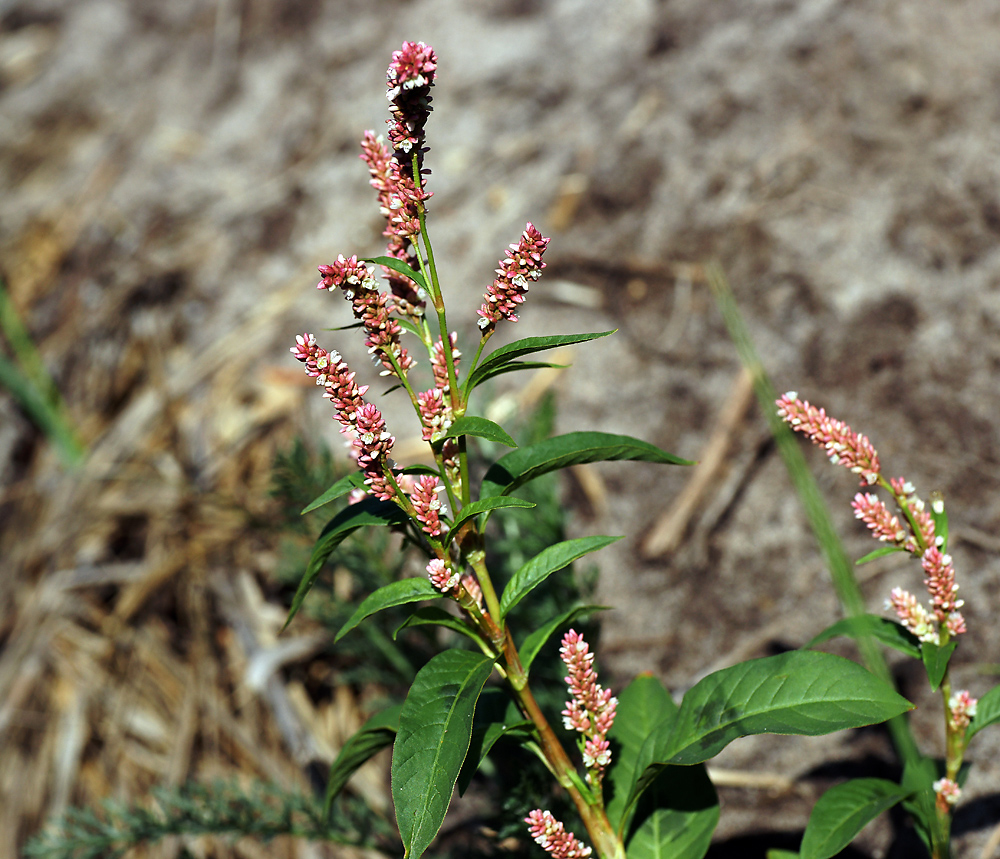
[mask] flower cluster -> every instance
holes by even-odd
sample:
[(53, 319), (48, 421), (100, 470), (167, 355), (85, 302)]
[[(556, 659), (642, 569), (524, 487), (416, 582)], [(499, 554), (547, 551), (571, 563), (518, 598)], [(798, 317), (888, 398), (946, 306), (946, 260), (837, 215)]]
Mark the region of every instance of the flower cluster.
[(290, 349), (295, 358), (304, 363), (307, 375), (316, 379), (317, 384), (324, 387), (324, 397), (330, 399), (335, 409), (334, 418), (340, 422), (352, 443), (353, 453), (366, 477), (370, 493), (383, 500), (394, 498), (395, 488), (386, 475), (389, 465), (389, 455), (395, 440), (387, 430), (380, 412), (374, 405), (366, 402), (363, 396), (369, 386), (357, 386), (354, 375), (337, 352), (329, 352), (318, 346), (313, 334), (305, 333), (296, 337), (296, 345)]
[(951, 695), (948, 702), (949, 720), (954, 727), (959, 730), (965, 730), (975, 716), (977, 711), (978, 699), (973, 698), (967, 690), (961, 690)]
[(447, 594), (453, 591), (458, 587), (461, 578), (460, 574), (452, 572), (443, 560), (434, 557), (428, 564), (426, 569), (429, 578), (434, 587), (442, 593)]
[[(412, 177), (400, 175), (400, 165), (393, 157), (380, 136), (376, 136), (373, 131), (366, 131), (361, 144), (362, 152), (361, 157), (369, 167), (370, 183), (377, 191), (380, 210), (387, 223), (383, 235), (388, 239), (386, 255), (402, 261), (415, 270), (420, 266), (414, 242), (420, 228), (418, 210), (415, 203), (418, 198), (422, 201), (430, 197), (430, 193), (417, 191), (412, 182)], [(398, 311), (415, 319), (423, 314), (424, 300), (415, 282), (384, 265), (383, 272), (387, 279)]]
[(416, 482), (410, 495), (410, 500), (416, 512), (417, 518), (421, 525), (424, 532), (432, 536), (439, 536), (442, 532), (443, 528), (440, 518), (442, 503), (437, 494), (445, 489), (438, 477), (431, 475), (422, 475)]
[(523, 302), (531, 281), (538, 280), (545, 265), (542, 261), (542, 256), (550, 240), (542, 235), (533, 224), (528, 223), (518, 244), (511, 244), (497, 270), (497, 277), (486, 291), (485, 300), (478, 313), (480, 329), (485, 331), (494, 327), (502, 317), (513, 322), (517, 321), (516, 311), (517, 305)]
[(560, 655), (568, 670), (567, 682), (572, 696), (562, 712), (565, 727), (569, 730), (575, 730), (585, 735), (583, 753), (584, 763), (589, 771), (595, 771), (598, 778), (610, 762), (611, 752), (606, 736), (612, 725), (616, 714), (617, 700), (612, 694), (597, 683), (597, 675), (593, 668), (594, 655), (589, 650), (589, 646), (575, 630), (569, 630), (562, 640)]
[(952, 807), (956, 804), (961, 794), (961, 790), (959, 786), (953, 779), (943, 778), (934, 782), (932, 787), (936, 794), (936, 806), (939, 811), (943, 813), (948, 813)]
[(867, 437), (857, 434), (846, 424), (827, 415), (824, 409), (814, 407), (806, 401), (799, 400), (797, 393), (793, 391), (785, 394), (777, 401), (779, 415), (792, 429), (805, 435), (812, 441), (826, 450), (831, 461), (835, 464), (841, 464), (862, 477), (862, 485), (871, 485), (877, 482), (880, 474), (880, 466), (877, 453)]
[[(827, 415), (825, 411), (799, 399), (795, 392), (789, 392), (776, 401), (778, 413), (794, 430), (801, 432), (828, 451), (832, 461), (846, 466), (862, 476), (863, 485), (879, 483), (891, 490), (900, 509), (906, 514), (905, 523), (873, 493), (857, 493), (852, 502), (855, 517), (865, 523), (876, 539), (893, 544), (920, 558), (926, 576), (925, 583), (932, 604), (929, 612), (914, 595), (900, 588), (893, 588), (885, 607), (894, 610), (904, 626), (921, 641), (940, 644), (942, 627), (950, 637), (966, 632), (965, 620), (958, 610), (964, 602), (956, 597), (958, 589), (950, 556), (941, 552), (945, 539), (936, 533), (935, 519), (910, 482), (901, 477), (886, 481), (881, 476), (878, 454), (867, 437), (857, 434), (846, 424)], [(943, 514), (943, 503), (939, 498), (933, 502), (936, 514)]]
[(380, 361), (385, 369), (383, 375), (405, 373), (414, 364), (407, 352), (400, 344), (401, 329), (398, 321), (391, 317), (392, 299), (389, 294), (378, 292), (377, 282), (364, 262), (359, 262), (356, 256), (346, 258), (341, 254), (333, 264), (317, 267), (322, 278), (316, 288), (331, 290), (340, 288), (347, 299), (351, 301), (354, 314), (362, 323), (367, 335), (366, 342), (370, 353)]
[(566, 831), (563, 824), (555, 819), (549, 811), (536, 809), (529, 813), (525, 820), (529, 827), (529, 831), (534, 841), (538, 844), (555, 859), (583, 859), (590, 856), (592, 851), (590, 847), (585, 846), (577, 839), (573, 833)]
[(437, 66), (437, 56), (431, 47), (422, 42), (404, 42), (400, 50), (394, 52), (387, 73), (387, 97), (390, 102), (389, 139), (397, 153), (409, 154), (415, 150), (421, 156), (424, 142), (424, 128), (431, 109), (430, 88), (433, 84)]

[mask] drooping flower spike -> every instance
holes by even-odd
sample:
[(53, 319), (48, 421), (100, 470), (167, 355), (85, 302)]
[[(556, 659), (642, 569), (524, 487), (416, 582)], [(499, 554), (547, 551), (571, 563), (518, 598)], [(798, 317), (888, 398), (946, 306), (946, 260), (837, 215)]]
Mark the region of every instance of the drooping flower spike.
[(816, 444), (826, 450), (831, 462), (842, 465), (862, 477), (862, 485), (871, 485), (877, 482), (880, 472), (878, 455), (868, 438), (853, 431), (846, 423), (829, 417), (824, 410), (799, 399), (796, 392), (790, 391), (776, 401), (779, 416), (794, 430), (805, 435)]
[(555, 819), (548, 810), (535, 809), (529, 813), (525, 820), (529, 827), (529, 832), (534, 840), (538, 844), (555, 859), (585, 859), (590, 856), (592, 852), (591, 848), (582, 844), (573, 833), (566, 831), (564, 825)]
[(368, 387), (356, 385), (355, 376), (337, 352), (328, 352), (317, 345), (315, 338), (310, 332), (296, 336), (296, 345), (289, 350), (297, 359), (305, 364), (306, 373), (324, 387), (324, 397), (330, 399), (335, 408), (334, 418), (340, 422), (352, 445), (352, 454), (365, 474), (370, 493), (382, 500), (391, 500), (395, 495), (395, 489), (384, 473), (389, 466), (389, 454), (396, 439), (388, 432), (379, 409), (362, 398)]
[(339, 288), (351, 303), (355, 317), (361, 321), (368, 336), (365, 342), (373, 356), (377, 358), (385, 369), (383, 374), (397, 374), (392, 359), (404, 374), (413, 365), (413, 361), (400, 343), (401, 328), (397, 320), (390, 316), (393, 300), (388, 293), (379, 292), (378, 283), (364, 262), (360, 262), (355, 255), (347, 259), (341, 254), (333, 264), (318, 266), (322, 278), (316, 288), (332, 291)]

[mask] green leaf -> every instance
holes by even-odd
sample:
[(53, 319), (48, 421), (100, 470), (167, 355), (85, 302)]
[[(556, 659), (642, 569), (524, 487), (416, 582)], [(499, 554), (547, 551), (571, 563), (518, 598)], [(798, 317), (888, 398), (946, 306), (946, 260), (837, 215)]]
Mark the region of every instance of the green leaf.
[(524, 446), (503, 456), (489, 468), (482, 483), (480, 498), (506, 495), (525, 483), (541, 475), (577, 464), (604, 461), (626, 460), (685, 465), (694, 464), (666, 452), (649, 443), (628, 436), (596, 432), (577, 432), (554, 437), (536, 444)]
[(363, 258), (364, 262), (383, 266), (407, 277), (420, 287), (426, 290), (427, 286), (422, 274), (412, 268), (401, 260), (392, 257), (384, 256)]
[(616, 717), (608, 735), (613, 751), (612, 765), (608, 773), (606, 791), (610, 796), (606, 803), (606, 811), (611, 825), (623, 836), (628, 822), (623, 816), (627, 801), (645, 764), (638, 770), (639, 754), (647, 738), (654, 732), (654, 728), (667, 720), (672, 721), (676, 716), (678, 709), (667, 690), (659, 679), (647, 673), (637, 676), (619, 695)]
[(402, 329), (414, 335), (419, 339), (424, 340), (424, 332), (415, 324), (410, 320), (396, 315), (395, 320)]
[(492, 368), (482, 375), (477, 381), (477, 385), (481, 384), (488, 380), (501, 375), (513, 372), (525, 370), (533, 370), (549, 368), (555, 368), (562, 369), (571, 365), (565, 364), (559, 364), (550, 362), (532, 361), (514, 361), (507, 364)]
[(529, 508), (536, 507), (535, 503), (516, 498), (500, 496), (466, 504), (461, 510), (448, 532), (444, 541), (445, 547), (449, 544), (463, 524), (467, 521), (483, 513), (502, 508)]
[(360, 471), (355, 471), (338, 480), (328, 489), (314, 500), (302, 510), (300, 515), (304, 515), (349, 493), (354, 489), (364, 487), (365, 475)]
[(437, 625), (447, 628), (465, 635), (477, 643), (481, 648), (487, 646), (485, 640), (470, 626), (466, 622), (437, 606), (426, 606), (418, 609), (412, 614), (394, 631), (392, 638), (396, 640), (399, 633), (406, 628), (422, 625)]
[(457, 778), (469, 748), (476, 702), (493, 668), (494, 661), (485, 655), (465, 651), (449, 650), (434, 656), (417, 674), (402, 709), (398, 731), (394, 745), (391, 769), (391, 789), (400, 834), (408, 859), (419, 859), (437, 834), (446, 814)]
[(611, 607), (598, 605), (578, 605), (550, 620), (527, 636), (519, 648), (519, 657), (526, 675), (538, 653), (553, 633), (559, 629), (571, 623), (579, 616), (609, 609)]
[(336, 634), (335, 641), (339, 641), (342, 637), (368, 617), (384, 609), (410, 603), (443, 597), (426, 577), (413, 577), (393, 582), (380, 588), (365, 599)]
[(358, 731), (345, 742), (336, 758), (331, 765), (324, 800), (323, 817), (328, 819), (333, 801), (357, 769), (378, 752), (392, 744), (398, 727), (402, 705), (400, 704), (382, 711), (370, 717)]
[(407, 521), (407, 515), (394, 503), (369, 497), (349, 506), (338, 514), (325, 526), (313, 548), (309, 562), (295, 594), (283, 629), (287, 627), (298, 611), (326, 561), (336, 548), (353, 532), (364, 526), (382, 526), (401, 525)]
[(839, 730), (882, 722), (914, 707), (886, 683), (852, 661), (826, 653), (800, 650), (745, 662), (707, 675), (685, 694), (676, 720), (651, 734), (640, 752), (640, 764), (649, 762), (632, 791), (626, 810), (666, 764), (690, 765), (706, 761), (738, 737), (765, 733), (816, 736)]
[(709, 849), (711, 838), (719, 819), (719, 806), (716, 792), (703, 766), (690, 767), (666, 767), (644, 793), (637, 809), (634, 824), (625, 848), (628, 859), (702, 859)]
[(503, 693), (493, 696), (487, 702), (485, 692), (480, 700), (473, 728), (469, 751), (457, 781), (459, 795), (463, 795), (494, 744), (505, 736), (522, 740), (533, 737), (533, 727), (530, 721), (524, 720), (516, 705)]
[(921, 642), (921, 655), (932, 691), (936, 691), (942, 681), (952, 654), (957, 646), (957, 641), (952, 641), (942, 647), (929, 642)]
[(766, 854), (766, 859), (800, 859), (800, 854), (797, 852), (780, 849), (769, 849)]
[(552, 348), (595, 340), (613, 334), (615, 330), (602, 332), (568, 335), (556, 335), (525, 338), (499, 348), (486, 357), (473, 371), (465, 382), (465, 392), (467, 393), (495, 373), (496, 369), (526, 355)]
[(857, 664), (841, 657), (814, 651), (793, 651), (784, 654), (752, 660), (709, 674), (687, 692), (661, 758), (664, 762), (682, 764), (700, 763), (712, 757), (733, 740), (751, 734), (768, 733), (816, 736), (885, 721), (914, 707), (891, 687)]
[(437, 468), (430, 466), (418, 464), (413, 464), (402, 469), (402, 473), (409, 475), (429, 475), (441, 477), (441, 473)]
[(888, 555), (893, 553), (906, 551), (902, 546), (886, 545), (872, 551), (856, 561), (854, 565), (858, 566)]
[(456, 419), (448, 429), (443, 438), (456, 438), (463, 435), (469, 435), (478, 437), (510, 447), (516, 448), (517, 444), (502, 427), (487, 418), (476, 416), (465, 415)]
[(800, 648), (805, 650), (838, 636), (846, 636), (856, 639), (869, 635), (882, 643), (895, 649), (913, 658), (921, 658), (920, 640), (898, 622), (873, 614), (867, 614), (843, 619), (833, 624)]
[(983, 728), (1000, 721), (1000, 684), (991, 689), (977, 701), (976, 714), (972, 719), (966, 734), (967, 741)]
[(802, 839), (800, 850), (801, 859), (830, 859), (843, 849), (875, 818), (907, 797), (911, 793), (894, 782), (875, 778), (853, 779), (829, 789), (815, 804)]
[(512, 577), (503, 592), (500, 603), (501, 620), (527, 594), (553, 573), (567, 566), (585, 555), (605, 547), (621, 539), (621, 537), (593, 536), (560, 542), (547, 548), (525, 563)]
[(938, 767), (931, 758), (922, 757), (906, 763), (903, 770), (902, 787), (911, 793), (903, 803), (903, 807), (913, 821), (916, 831), (930, 853), (933, 834), (937, 826), (936, 799), (933, 783), (939, 776)]

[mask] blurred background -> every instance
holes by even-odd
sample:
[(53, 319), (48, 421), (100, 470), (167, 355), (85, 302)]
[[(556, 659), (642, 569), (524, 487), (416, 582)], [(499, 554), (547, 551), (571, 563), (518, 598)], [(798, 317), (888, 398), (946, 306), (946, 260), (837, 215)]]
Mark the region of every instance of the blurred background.
[[(578, 592), (616, 608), (602, 616), (598, 664), (614, 689), (650, 669), (678, 693), (714, 668), (802, 644), (840, 615), (829, 577), (705, 282), (704, 263), (721, 262), (776, 387), (794, 390), (872, 437), (888, 472), (945, 495), (969, 631), (953, 665), (954, 682), (979, 696), (998, 681), (1000, 544), (1000, 7), (986, 1), (733, 0), (0, 0), (0, 246), (6, 371), (0, 397), (0, 859), (15, 857), (47, 818), (109, 798), (139, 802), (155, 787), (257, 779), (310, 795), (345, 738), (396, 691), (435, 642), (428, 635), (392, 644), (393, 625), (335, 649), (330, 639), (346, 605), (409, 564), (389, 541), (352, 543), (332, 564), (312, 608), (278, 637), (295, 583), (323, 521), (296, 512), (347, 467), (329, 409), (287, 350), (304, 329), (369, 373), (360, 337), (317, 330), (350, 323), (349, 305), (314, 289), (317, 266), (341, 254), (380, 252), (382, 223), (357, 145), (364, 129), (385, 129), (384, 69), (403, 40), (426, 40), (440, 56), (429, 139), (430, 230), (459, 342), (474, 343), (475, 311), (503, 250), (531, 220), (549, 237), (548, 269), (504, 338), (617, 328), (617, 334), (561, 355), (569, 369), (495, 387), (480, 405), (523, 435), (587, 429), (629, 433), (710, 466), (700, 471), (626, 464), (582, 468), (544, 488), (552, 516), (499, 535), (516, 551), (557, 534), (627, 534), (578, 573)], [(718, 759), (723, 807), (715, 855), (763, 856), (762, 846), (792, 846), (817, 795), (844, 773), (891, 774), (892, 749), (878, 730), (815, 739), (755, 738), (733, 744)], [(959, 857), (1000, 856), (1000, 741), (987, 731), (970, 750), (974, 765), (956, 827)], [(203, 837), (168, 840), (135, 856), (348, 856), (330, 846)], [(807, 451), (852, 558), (872, 548), (850, 509), (854, 478)], [(895, 585), (920, 589), (920, 566), (888, 558), (859, 571), (872, 612)], [(909, 666), (900, 666), (902, 691), (920, 704), (912, 723), (925, 751), (940, 749), (940, 710)], [(382, 758), (353, 781), (349, 794), (387, 812), (387, 782)], [(384, 407), (401, 459), (420, 439), (404, 401), (389, 396)], [(484, 823), (475, 804), (450, 823), (454, 855), (471, 855)], [(864, 833), (856, 856), (906, 855), (886, 820)], [(526, 850), (523, 831), (506, 848)]]

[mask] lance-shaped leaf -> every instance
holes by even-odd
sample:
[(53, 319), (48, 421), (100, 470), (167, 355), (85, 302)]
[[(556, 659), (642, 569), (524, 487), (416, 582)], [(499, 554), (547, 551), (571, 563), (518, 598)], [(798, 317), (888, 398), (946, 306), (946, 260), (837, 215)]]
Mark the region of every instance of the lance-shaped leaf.
[(383, 256), (363, 258), (364, 262), (383, 266), (392, 270), (408, 278), (414, 282), (420, 287), (426, 290), (427, 285), (421, 273), (415, 270), (403, 261), (393, 257)]
[(547, 622), (527, 636), (519, 648), (519, 657), (526, 675), (538, 653), (554, 632), (573, 622), (577, 617), (599, 611), (607, 610), (611, 607), (598, 605), (577, 605)]
[(443, 438), (456, 438), (463, 435), (468, 435), (478, 437), (513, 448), (517, 447), (516, 443), (500, 425), (484, 417), (465, 415), (453, 421)]
[(368, 719), (356, 733), (345, 742), (331, 766), (324, 801), (324, 818), (328, 818), (333, 801), (359, 767), (384, 748), (392, 744), (398, 727), (401, 708), (401, 704), (379, 712)]
[(737, 737), (761, 733), (792, 734), (815, 736), (881, 722), (912, 709), (912, 705), (885, 682), (850, 660), (823, 652), (793, 651), (784, 654), (752, 660), (715, 672), (704, 678), (685, 694), (677, 719), (665, 744), (664, 760), (672, 763), (693, 764), (708, 760)]
[(490, 379), (508, 373), (526, 370), (546, 369), (550, 368), (563, 369), (571, 365), (537, 361), (513, 361), (513, 362), (492, 368), (478, 378), (477, 384), (481, 384)]
[(881, 814), (907, 797), (911, 793), (894, 782), (875, 778), (853, 779), (829, 789), (815, 804), (802, 839), (800, 850), (801, 859), (829, 859), (837, 854), (853, 840), (865, 826)]
[(360, 471), (354, 471), (335, 482), (332, 486), (314, 500), (301, 511), (302, 516), (349, 493), (355, 489), (364, 487), (365, 475)]
[(635, 678), (619, 695), (615, 720), (608, 734), (613, 750), (612, 764), (607, 776), (606, 795), (610, 796), (606, 804), (606, 811), (610, 822), (622, 837), (629, 823), (623, 816), (628, 798), (645, 765), (638, 769), (639, 754), (645, 741), (658, 726), (664, 732), (675, 717), (678, 709), (667, 690), (659, 679), (647, 673)]
[(1000, 721), (1000, 684), (990, 690), (977, 701), (976, 714), (973, 718), (966, 734), (967, 741), (975, 734), (983, 728)]
[(666, 767), (645, 792), (638, 806), (626, 845), (627, 859), (702, 859), (709, 849), (711, 838), (719, 819), (719, 807), (717, 795), (704, 767), (700, 765), (693, 767)]
[(803, 650), (810, 649), (821, 643), (839, 636), (845, 636), (857, 639), (868, 634), (882, 643), (895, 649), (913, 658), (920, 658), (920, 641), (908, 630), (896, 621), (873, 614), (866, 614), (840, 620), (831, 625), (802, 647)]
[(628, 436), (596, 432), (577, 432), (554, 437), (536, 444), (524, 446), (503, 456), (489, 468), (482, 483), (480, 498), (508, 494), (525, 483), (544, 474), (577, 464), (604, 461), (626, 460), (685, 465), (694, 464), (664, 451), (649, 443)]
[(821, 652), (796, 651), (749, 661), (707, 675), (685, 694), (678, 714), (668, 730), (653, 732), (640, 751), (640, 765), (648, 761), (627, 804), (628, 808), (666, 764), (690, 765), (706, 761), (738, 737), (765, 733), (816, 736), (885, 721), (914, 707), (890, 686), (851, 660)]
[(460, 633), (470, 638), (482, 649), (488, 648), (487, 644), (480, 634), (465, 621), (458, 617), (437, 606), (432, 605), (419, 608), (393, 632), (393, 641), (402, 630), (410, 627), (424, 625), (438, 625)]
[(889, 545), (880, 547), (865, 555), (856, 561), (854, 565), (862, 565), (882, 557), (898, 552), (907, 551), (902, 546)]
[(445, 817), (457, 778), (468, 751), (476, 702), (493, 667), (493, 660), (484, 655), (465, 651), (449, 650), (435, 656), (417, 673), (401, 712), (399, 728), (394, 745), (391, 772), (391, 788), (399, 831), (404, 845), (406, 858), (418, 859), (434, 839)]
[(957, 641), (952, 641), (943, 646), (936, 645), (931, 642), (922, 642), (921, 647), (921, 655), (932, 691), (936, 691), (942, 681), (952, 654), (957, 646)]
[(621, 537), (599, 536), (592, 536), (561, 542), (547, 548), (525, 563), (513, 576), (503, 592), (500, 603), (501, 619), (522, 599), (550, 575), (589, 553), (596, 551), (621, 539)]
[(524, 740), (533, 736), (532, 723), (524, 719), (517, 706), (506, 693), (498, 689), (486, 689), (481, 697), (476, 711), (468, 754), (460, 772), (457, 782), (459, 795), (463, 795), (494, 744), (504, 736)]
[(455, 519), (444, 540), (445, 546), (449, 544), (463, 524), (478, 515), (502, 508), (529, 508), (536, 507), (535, 503), (515, 498), (503, 496), (491, 497), (465, 505)]
[(362, 527), (371, 525), (380, 526), (400, 525), (407, 521), (406, 515), (396, 504), (369, 497), (355, 504), (349, 506), (338, 514), (326, 525), (315, 544), (305, 572), (292, 601), (288, 616), (284, 625), (285, 629), (299, 610), (306, 595), (313, 585), (321, 569), (334, 550), (352, 533)]
[(335, 641), (339, 641), (342, 637), (368, 617), (382, 610), (392, 607), (425, 600), (440, 598), (442, 595), (426, 577), (413, 577), (393, 582), (380, 588), (365, 599), (336, 634)]
[(612, 331), (569, 335), (555, 335), (525, 338), (496, 349), (477, 366), (466, 380), (465, 391), (467, 393), (495, 373), (497, 369), (523, 356), (552, 348), (595, 340), (616, 332)]
[(937, 825), (936, 798), (933, 783), (940, 775), (936, 761), (926, 757), (920, 757), (909, 761), (904, 765), (903, 776), (901, 782), (903, 787), (912, 793), (903, 802), (903, 807), (914, 823), (915, 829), (930, 853), (932, 849), (932, 835)]

